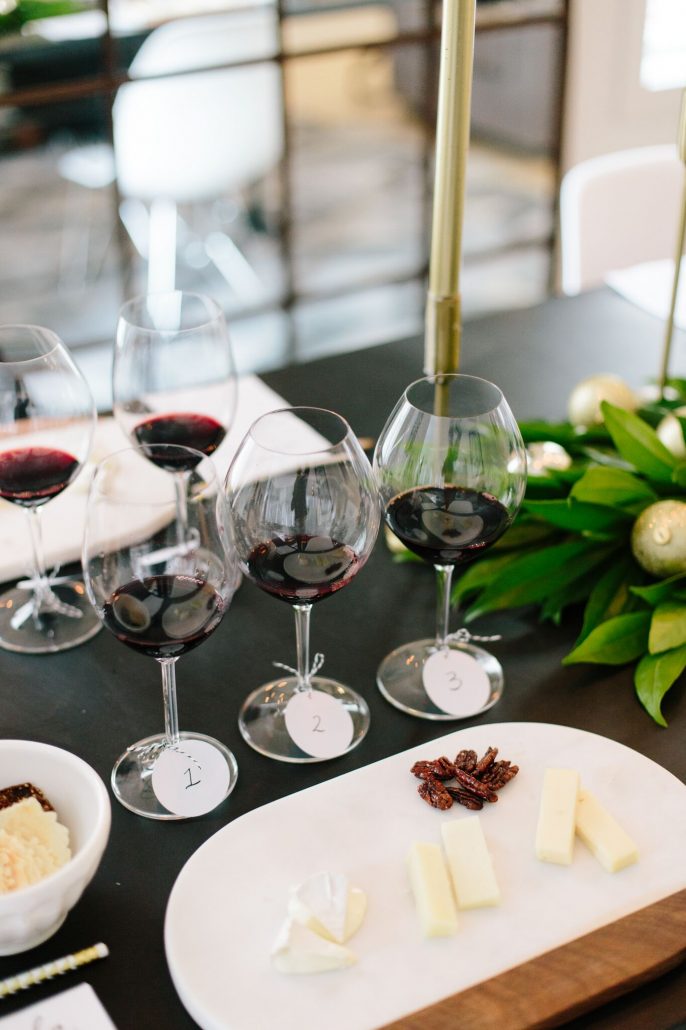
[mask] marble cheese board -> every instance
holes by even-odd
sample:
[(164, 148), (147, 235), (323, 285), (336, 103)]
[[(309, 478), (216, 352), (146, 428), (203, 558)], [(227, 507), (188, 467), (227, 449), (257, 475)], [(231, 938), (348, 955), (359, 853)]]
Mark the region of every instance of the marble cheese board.
[[(326, 1025), (328, 1030), (373, 1030), (474, 987), (686, 888), (686, 788), (677, 778), (645, 757), (614, 741), (573, 728), (534, 723), (501, 723), (464, 729), (262, 807), (232, 822), (206, 842), (183, 867), (170, 896), (165, 923), (165, 945), (171, 976), (184, 1006), (203, 1030), (279, 1030)], [(440, 813), (419, 799), (409, 768), (418, 759), (453, 755), (466, 746), (482, 753), (490, 745), (499, 747), (501, 756), (520, 765), (520, 774), (503, 789), (497, 804), (487, 805), (480, 814), (502, 894), (500, 907), (462, 912), (454, 938), (422, 939), (408, 880), (405, 858), (412, 840), (440, 841), (440, 822), (472, 815), (459, 805)], [(365, 923), (349, 944), (360, 960), (349, 970), (289, 977), (272, 969), (269, 951), (284, 917), (290, 887), (321, 870), (342, 871), (369, 895)], [(640, 862), (614, 875), (606, 872), (578, 840), (572, 867), (541, 864), (534, 856), (534, 839), (543, 772), (550, 766), (579, 769), (583, 785), (591, 789), (637, 841)]]

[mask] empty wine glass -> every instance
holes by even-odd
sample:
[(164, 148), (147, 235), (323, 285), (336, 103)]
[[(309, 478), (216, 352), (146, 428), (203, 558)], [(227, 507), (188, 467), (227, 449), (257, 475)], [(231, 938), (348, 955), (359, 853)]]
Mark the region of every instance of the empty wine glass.
[(526, 483), (525, 450), (517, 424), (500, 389), (490, 382), (463, 374), (426, 377), (408, 386), (389, 418), (375, 448), (374, 467), (385, 511), (385, 521), (395, 535), (410, 550), (436, 567), (438, 596), (436, 636), (401, 646), (383, 659), (376, 678), (382, 694), (395, 706), (416, 716), (437, 720), (467, 717), (490, 708), (502, 696), (503, 676), (499, 662), (488, 652), (470, 641), (471, 635), (465, 629), (449, 635), (450, 594), (453, 569), (479, 557), (508, 529), (521, 503)]
[[(230, 603), (236, 580), (235, 553), (230, 546), (225, 518), (225, 504), (212, 462), (200, 453), (172, 445), (147, 444), (145, 449), (130, 449), (113, 454), (98, 466), (89, 494), (83, 550), (83, 570), (89, 598), (102, 622), (115, 637), (136, 652), (156, 659), (161, 666), (165, 730), (130, 745), (117, 761), (112, 774), (112, 788), (122, 804), (138, 814), (157, 819), (182, 818), (184, 813), (172, 811), (159, 800), (153, 777), (159, 757), (169, 748), (188, 754), (196, 741), (212, 747), (211, 760), (220, 755), (219, 770), (225, 781), (219, 795), (210, 799), (212, 808), (232, 791), (237, 776), (235, 757), (222, 743), (202, 733), (179, 731), (176, 696), (175, 665), (179, 657), (205, 641), (215, 631)], [(177, 463), (188, 467), (183, 504), (179, 505), (174, 479), (161, 470)], [(148, 458), (160, 467), (151, 468)]]
[(317, 654), (311, 668), (309, 654), (309, 625), (312, 606), (348, 585), (365, 564), (377, 535), (380, 522), (380, 505), (371, 467), (348, 424), (338, 415), (321, 409), (303, 407), (270, 412), (255, 421), (242, 442), (226, 477), (225, 488), (232, 520), (233, 534), (241, 569), (259, 588), (292, 606), (296, 621), (297, 669), (281, 666), (289, 673), (260, 687), (249, 696), (241, 709), (239, 727), (248, 744), (267, 756), (291, 762), (312, 762), (347, 752), (362, 740), (370, 723), (367, 703), (356, 692), (327, 676), (317, 675), (324, 657)]
[(27, 653), (46, 653), (63, 651), (87, 640), (101, 628), (88, 602), (82, 580), (62, 577), (52, 585), (45, 569), (41, 529), (41, 508), (60, 494), (75, 479), (88, 457), (95, 424), (95, 406), (88, 386), (59, 337), (48, 329), (30, 325), (0, 326), (0, 497), (26, 511), (31, 543), (31, 579), (0, 596), (0, 645), (9, 650)]

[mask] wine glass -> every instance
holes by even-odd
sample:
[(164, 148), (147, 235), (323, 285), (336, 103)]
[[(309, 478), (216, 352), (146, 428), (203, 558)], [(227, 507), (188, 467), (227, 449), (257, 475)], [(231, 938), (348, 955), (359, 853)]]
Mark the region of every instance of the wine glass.
[(258, 688), (245, 701), (238, 721), (243, 738), (260, 753), (288, 762), (313, 762), (349, 751), (361, 741), (368, 729), (369, 714), (366, 702), (357, 693), (327, 676), (317, 675), (324, 657), (317, 654), (311, 667), (309, 655), (309, 625), (312, 606), (346, 586), (363, 567), (371, 551), (379, 529), (381, 509), (370, 464), (345, 420), (332, 412), (307, 406), (269, 412), (256, 420), (241, 443), (224, 481), (240, 568), (260, 589), (291, 605), (296, 617), (297, 669), (281, 666), (288, 673)]
[(374, 467), (385, 511), (385, 523), (406, 547), (436, 568), (438, 593), (436, 637), (403, 645), (384, 658), (376, 677), (381, 692), (391, 704), (415, 716), (436, 720), (468, 717), (490, 708), (500, 698), (504, 684), (501, 665), (490, 653), (470, 642), (473, 636), (463, 629), (451, 637), (449, 630), (450, 593), (453, 569), (473, 560), (494, 544), (510, 526), (521, 502), (526, 484), (525, 450), (518, 427), (500, 388), (482, 379), (463, 375), (440, 375), (418, 380), (407, 388), (388, 419), (375, 448)]
[[(118, 319), (113, 370), (113, 403), (117, 420), (134, 445), (145, 447), (152, 444), (175, 444), (209, 456), (221, 445), (230, 425), (236, 408), (236, 378), (230, 342), (223, 313), (214, 301), (203, 295), (179, 291), (137, 297), (123, 305)], [(170, 470), (178, 474), (177, 486), (180, 500), (185, 495), (184, 476), (188, 470), (179, 451)]]
[(88, 456), (95, 424), (95, 407), (89, 388), (62, 341), (51, 330), (31, 325), (0, 325), (0, 497), (26, 510), (31, 542), (31, 579), (0, 595), (0, 645), (8, 650), (34, 654), (60, 652), (86, 641), (99, 631), (100, 625), (86, 599), (83, 583), (77, 578), (62, 578), (52, 583), (46, 573), (41, 534), (41, 508), (58, 495), (77, 477)]
[[(100, 620), (115, 637), (138, 653), (155, 658), (161, 666), (165, 730), (129, 746), (114, 765), (111, 787), (121, 804), (138, 814), (158, 820), (184, 817), (160, 802), (153, 778), (158, 761), (167, 749), (190, 754), (195, 743), (210, 745), (212, 762), (220, 755), (219, 767), (225, 783), (212, 808), (232, 791), (237, 773), (235, 758), (223, 744), (201, 733), (178, 730), (175, 667), (179, 657), (204, 642), (217, 628), (230, 603), (235, 586), (235, 554), (230, 546), (225, 516), (225, 504), (211, 460), (198, 452), (172, 445), (156, 443), (115, 453), (98, 466), (90, 489), (82, 558), (87, 593)], [(162, 470), (175, 465), (187, 467), (184, 501), (179, 505), (175, 480)]]

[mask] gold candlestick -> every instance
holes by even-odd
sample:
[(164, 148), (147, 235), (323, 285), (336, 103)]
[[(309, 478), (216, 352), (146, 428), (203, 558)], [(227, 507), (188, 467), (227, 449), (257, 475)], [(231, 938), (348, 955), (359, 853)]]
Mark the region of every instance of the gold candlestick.
[[(460, 279), (467, 151), (469, 140), (476, 0), (445, 0), (443, 10), (436, 146), (436, 160), (429, 283), (425, 328), (425, 374), (456, 373), (459, 365), (461, 326)], [(437, 390), (437, 410), (444, 406), (439, 397), (440, 386)]]
[[(674, 326), (674, 320), (679, 284), (680, 271), (686, 233), (686, 176), (685, 174), (679, 226), (670, 306), (665, 331), (661, 369), (659, 382), (661, 394), (664, 398), (665, 387), (668, 376), (668, 370)], [(686, 91), (683, 92), (677, 141), (679, 156), (686, 170)]]

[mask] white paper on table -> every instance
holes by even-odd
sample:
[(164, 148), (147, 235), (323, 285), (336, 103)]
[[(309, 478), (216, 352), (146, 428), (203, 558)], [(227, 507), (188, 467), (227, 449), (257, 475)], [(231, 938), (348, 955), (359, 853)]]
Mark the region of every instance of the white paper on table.
[(90, 985), (85, 982), (80, 985), (38, 1002), (18, 1012), (0, 1019), (1, 1030), (51, 1030), (56, 1027), (72, 1030), (116, 1030), (115, 1026)]
[[(666, 320), (669, 312), (674, 271), (674, 262), (670, 258), (641, 264), (609, 273), (606, 277), (607, 284), (627, 300), (662, 320)], [(682, 258), (681, 265), (679, 289), (675, 311), (675, 325), (686, 330), (686, 288), (683, 283), (686, 276), (686, 258)]]
[[(74, 483), (60, 495), (43, 507), (41, 513), (45, 559), (48, 568), (80, 559), (88, 491), (94, 467), (108, 455), (132, 445), (113, 418), (105, 418), (98, 421), (90, 459)], [(290, 407), (286, 401), (255, 376), (245, 376), (239, 380), (237, 410), (231, 429), (213, 457), (221, 483), (238, 447), (254, 420), (272, 410)], [(30, 567), (31, 555), (26, 513), (20, 507), (0, 500), (0, 582), (11, 580), (24, 575)], [(308, 426), (293, 417), (293, 438), (304, 450), (322, 447), (322, 438)], [(130, 527), (130, 531), (143, 534), (156, 528), (155, 521), (159, 516), (151, 510), (150, 521)], [(141, 472), (150, 478), (151, 502), (154, 498), (154, 481), (157, 470), (143, 466)], [(274, 468), (269, 470), (273, 474), (288, 467), (288, 462), (276, 455)], [(175, 398), (178, 403), (183, 397), (183, 392)], [(22, 442), (29, 443), (31, 438), (27, 435)]]

